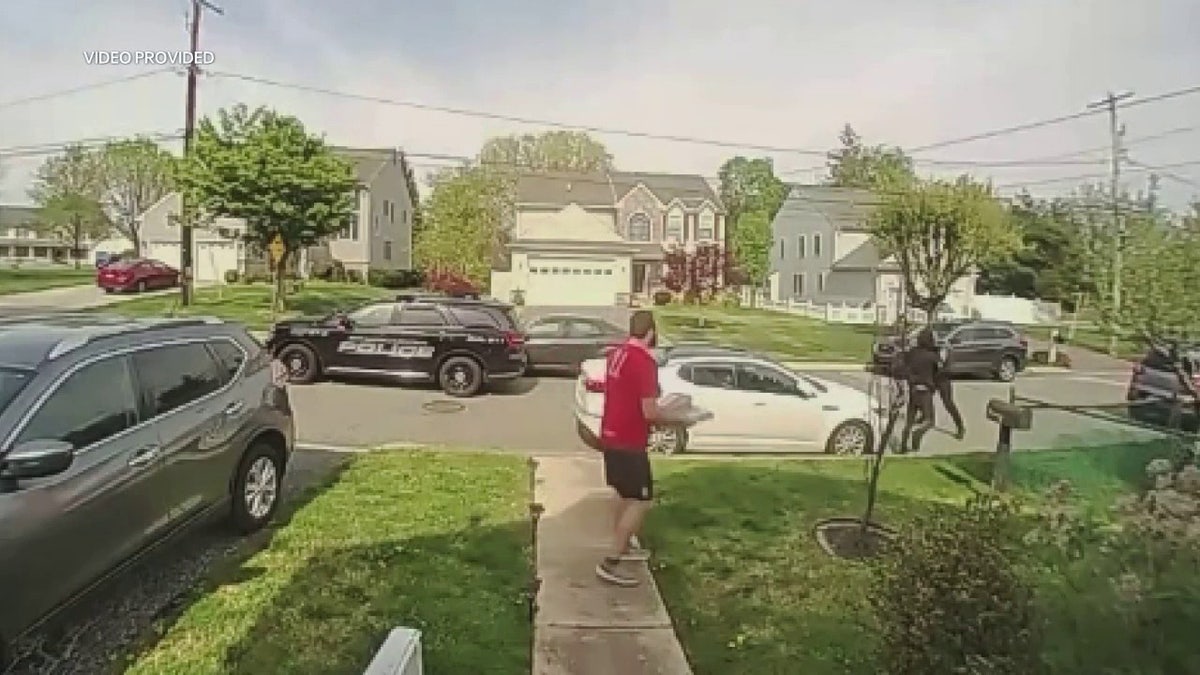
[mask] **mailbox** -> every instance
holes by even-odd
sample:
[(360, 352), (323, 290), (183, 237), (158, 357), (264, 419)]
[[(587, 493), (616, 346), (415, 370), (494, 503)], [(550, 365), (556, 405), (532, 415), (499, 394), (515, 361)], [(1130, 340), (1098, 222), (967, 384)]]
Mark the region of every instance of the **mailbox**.
[(1027, 430), (1031, 428), (1032, 422), (1032, 408), (1025, 407), (1000, 399), (991, 399), (987, 406), (987, 418), (1001, 425), (1020, 430)]

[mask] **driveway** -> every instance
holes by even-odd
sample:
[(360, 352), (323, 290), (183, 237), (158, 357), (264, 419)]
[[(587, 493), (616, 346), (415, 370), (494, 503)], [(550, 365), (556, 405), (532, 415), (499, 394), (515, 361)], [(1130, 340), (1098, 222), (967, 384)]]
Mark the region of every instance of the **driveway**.
[[(135, 296), (125, 294), (108, 294), (93, 284), (0, 296), (0, 316), (20, 316), (86, 310), (110, 305)], [(178, 292), (177, 288), (160, 291), (153, 291), (144, 295), (160, 295)]]

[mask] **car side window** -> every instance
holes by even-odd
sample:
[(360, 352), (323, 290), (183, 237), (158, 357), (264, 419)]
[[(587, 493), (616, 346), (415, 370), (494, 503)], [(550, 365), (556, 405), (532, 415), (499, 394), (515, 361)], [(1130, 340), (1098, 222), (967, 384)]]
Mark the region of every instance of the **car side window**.
[(66, 378), (33, 415), (16, 439), (18, 443), (36, 440), (57, 440), (69, 443), (78, 451), (119, 434), (137, 424), (138, 417), (135, 391), (127, 359), (123, 357), (113, 357), (84, 366)]
[(556, 321), (544, 321), (538, 322), (531, 325), (526, 332), (529, 337), (540, 337), (544, 338), (561, 336), (563, 332), (563, 323)]
[(346, 316), (356, 325), (371, 327), (384, 326), (389, 325), (393, 320), (395, 313), (395, 307), (391, 304), (376, 304), (361, 308)]
[(476, 327), (501, 328), (501, 326), (493, 315), (482, 309), (474, 307), (450, 307), (449, 311), (458, 323), (466, 327)]
[(585, 338), (596, 337), (605, 334), (601, 327), (592, 322), (584, 321), (573, 321), (568, 324), (567, 331), (567, 336), (574, 338)]
[(795, 379), (772, 368), (756, 364), (739, 364), (737, 368), (737, 386), (739, 390), (763, 393), (792, 395), (798, 393), (798, 389)]
[(208, 344), (220, 366), (222, 384), (226, 384), (234, 378), (247, 358), (245, 352), (229, 340), (214, 340)]
[(735, 389), (735, 379), (733, 367), (725, 365), (694, 364), (691, 368), (689, 381), (698, 386), (703, 387), (730, 389)]
[(403, 326), (439, 326), (446, 325), (445, 319), (437, 308), (431, 307), (420, 307), (414, 306), (401, 309), (397, 323)]
[(158, 347), (135, 353), (132, 358), (144, 398), (147, 418), (175, 410), (219, 390), (224, 385), (219, 366), (201, 342)]

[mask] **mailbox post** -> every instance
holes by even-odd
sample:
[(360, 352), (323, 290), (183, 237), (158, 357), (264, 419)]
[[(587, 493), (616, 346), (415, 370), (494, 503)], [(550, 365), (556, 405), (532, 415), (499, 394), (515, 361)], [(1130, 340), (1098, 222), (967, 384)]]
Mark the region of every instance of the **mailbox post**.
[(987, 418), (999, 424), (999, 430), (995, 461), (993, 468), (992, 486), (996, 490), (1002, 492), (1007, 490), (1010, 482), (1011, 470), (1012, 433), (1013, 429), (1030, 430), (1032, 423), (1032, 409), (1017, 405), (1015, 401), (1015, 389), (1010, 389), (1009, 400), (995, 399), (990, 400), (987, 407)]

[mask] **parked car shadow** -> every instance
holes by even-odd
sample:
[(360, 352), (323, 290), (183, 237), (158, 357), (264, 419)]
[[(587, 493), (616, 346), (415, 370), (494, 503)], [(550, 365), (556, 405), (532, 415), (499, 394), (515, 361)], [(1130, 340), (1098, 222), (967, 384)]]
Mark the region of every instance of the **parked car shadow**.
[(293, 514), (335, 482), (349, 459), (345, 454), (306, 450), (296, 452), (284, 480), (284, 500), (275, 519), (268, 528), (247, 538), (234, 533), (223, 523), (214, 522), (167, 540), (87, 593), (53, 619), (43, 628), (15, 645), (16, 664), (4, 675), (31, 675), (53, 672), (59, 675), (91, 675), (111, 670), (115, 664), (128, 663), (156, 639), (159, 630), (171, 625), (192, 599), (212, 589), (212, 585), (204, 580), (227, 565), (235, 566), (269, 544), (275, 532), (289, 522)]

